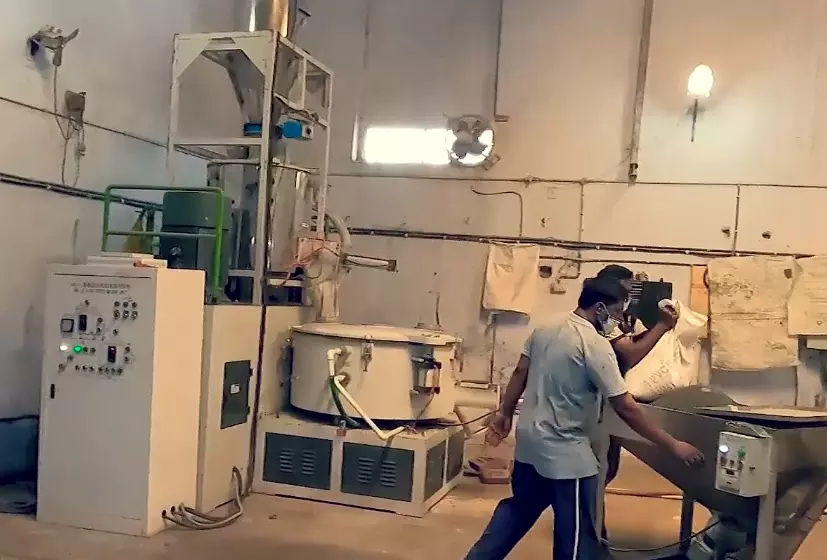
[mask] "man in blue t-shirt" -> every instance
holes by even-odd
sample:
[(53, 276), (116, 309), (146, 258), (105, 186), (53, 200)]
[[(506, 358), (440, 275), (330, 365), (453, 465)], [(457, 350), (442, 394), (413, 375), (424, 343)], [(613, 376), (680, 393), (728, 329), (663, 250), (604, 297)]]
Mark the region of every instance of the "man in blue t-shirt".
[(490, 443), (496, 444), (510, 432), (513, 416), (518, 400), (525, 395), (516, 431), (515, 463), (512, 478), (512, 496), (499, 503), (487, 528), (468, 554), (465, 560), (503, 560), (550, 505), (554, 512), (553, 560), (599, 560), (605, 553), (595, 528), (598, 462), (592, 450), (590, 437), (597, 422), (602, 398), (607, 398), (620, 417), (636, 432), (691, 465), (702, 462), (703, 457), (697, 449), (672, 437), (650, 421), (628, 393), (610, 343), (602, 334), (621, 316), (628, 293), (617, 281), (603, 279), (588, 279), (584, 283), (577, 310), (557, 317), (546, 327), (536, 329), (529, 338), (507, 388), (501, 410), (492, 418), (487, 436)]

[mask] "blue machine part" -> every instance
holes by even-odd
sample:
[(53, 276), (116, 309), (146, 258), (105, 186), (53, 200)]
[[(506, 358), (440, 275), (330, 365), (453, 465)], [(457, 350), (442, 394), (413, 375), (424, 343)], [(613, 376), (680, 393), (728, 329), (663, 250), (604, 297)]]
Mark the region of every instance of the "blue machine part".
[[(277, 127), (280, 137), (285, 139), (306, 140), (312, 139), (313, 135), (313, 128), (310, 124), (297, 120), (290, 119), (284, 122)], [(262, 123), (254, 122), (244, 124), (243, 133), (245, 137), (262, 137)]]
[(246, 123), (243, 128), (243, 133), (245, 137), (262, 137), (262, 123), (252, 122), (254, 123)]
[(312, 137), (312, 127), (306, 123), (296, 120), (287, 120), (281, 124), (282, 137), (288, 139), (306, 140)]

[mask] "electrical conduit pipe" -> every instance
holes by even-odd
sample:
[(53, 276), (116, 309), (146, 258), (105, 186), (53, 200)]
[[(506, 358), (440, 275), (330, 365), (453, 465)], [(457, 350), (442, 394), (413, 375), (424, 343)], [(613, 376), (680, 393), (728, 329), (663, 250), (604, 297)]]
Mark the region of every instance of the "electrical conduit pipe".
[(341, 380), (346, 376), (336, 373), (336, 359), (347, 351), (342, 348), (334, 348), (327, 351), (328, 372), (334, 388), (352, 407), (361, 418), (382, 441), (387, 441), (405, 431), (407, 428), (403, 426), (388, 432), (381, 430), (359, 405), (342, 384)]

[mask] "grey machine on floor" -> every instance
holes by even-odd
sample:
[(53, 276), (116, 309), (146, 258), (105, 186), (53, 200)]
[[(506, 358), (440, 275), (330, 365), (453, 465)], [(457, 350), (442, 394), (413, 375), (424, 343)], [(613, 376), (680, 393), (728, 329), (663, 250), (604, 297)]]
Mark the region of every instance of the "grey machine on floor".
[[(668, 454), (641, 439), (613, 414), (604, 423), (607, 432), (619, 438), (625, 448), (684, 492), (681, 522), (681, 546), (667, 555), (648, 557), (699, 560), (790, 560), (820, 518), (827, 504), (827, 410), (781, 407), (752, 407), (739, 405), (723, 393), (704, 387), (695, 387), (674, 392), (649, 405), (644, 405), (647, 415), (675, 437), (693, 444), (704, 453), (706, 460), (702, 468), (689, 468)], [(693, 503), (702, 504), (713, 513), (708, 530), (691, 539)]]

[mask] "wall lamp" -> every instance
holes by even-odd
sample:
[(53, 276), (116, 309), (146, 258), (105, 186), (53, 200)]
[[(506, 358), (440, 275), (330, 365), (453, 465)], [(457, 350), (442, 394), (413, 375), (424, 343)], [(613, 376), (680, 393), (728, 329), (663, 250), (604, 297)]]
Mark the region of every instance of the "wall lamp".
[(694, 142), (698, 115), (701, 110), (700, 102), (710, 97), (714, 83), (714, 74), (711, 68), (707, 65), (701, 64), (696, 67), (689, 76), (687, 87), (688, 96), (693, 100), (691, 111), (692, 118), (691, 141)]

